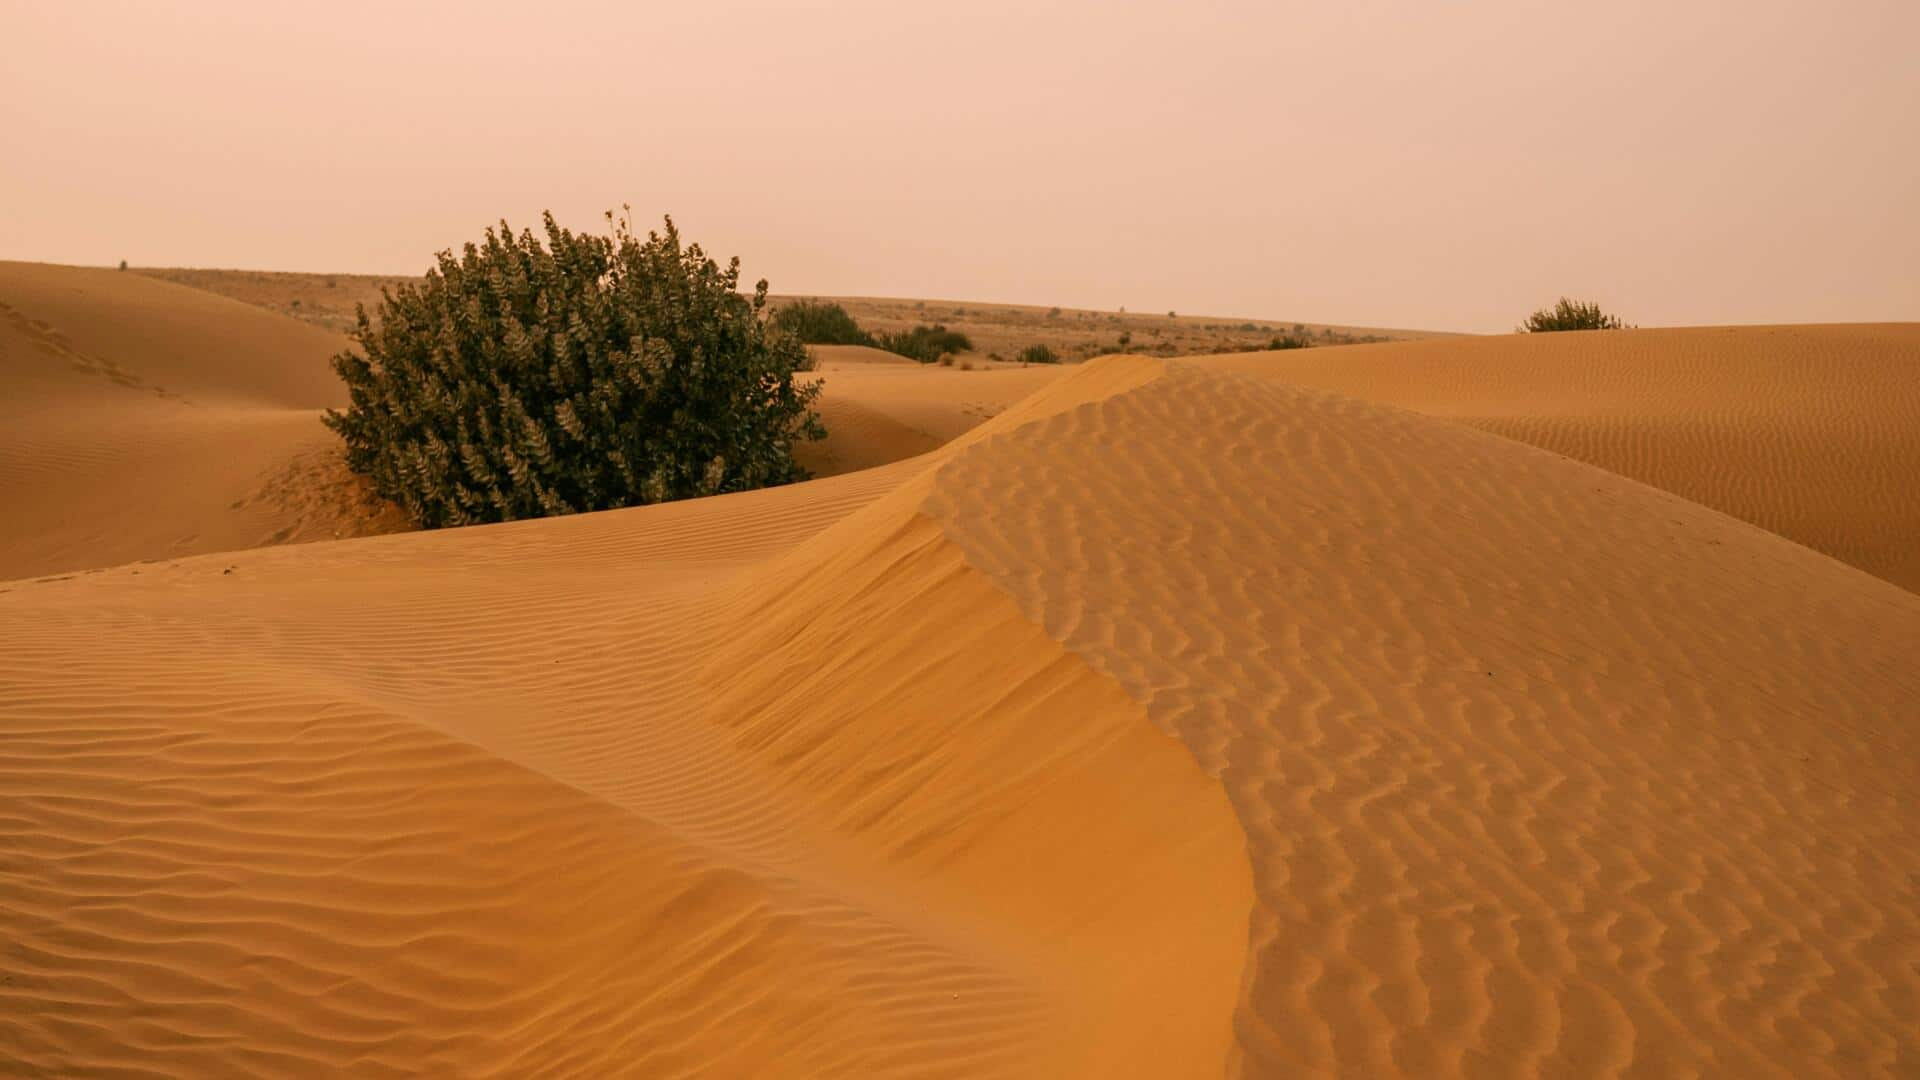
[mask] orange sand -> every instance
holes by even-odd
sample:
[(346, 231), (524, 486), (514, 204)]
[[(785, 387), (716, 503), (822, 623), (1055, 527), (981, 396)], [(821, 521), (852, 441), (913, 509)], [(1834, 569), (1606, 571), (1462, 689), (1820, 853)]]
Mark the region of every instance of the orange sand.
[[(783, 489), (572, 518), (251, 550), (0, 584), (0, 1062), (22, 1075), (239, 1074), (1035, 1076), (1900, 1075), (1920, 1065), (1920, 667), (1920, 596), (1708, 507), (1520, 441), (1272, 378), (1276, 363), (1354, 364), (1387, 351), (1189, 362), (1117, 357), (1066, 370), (956, 371), (841, 360), (822, 364), (828, 395), (926, 437), (906, 460)], [(1688, 370), (1687, 333), (1721, 334), (1718, 356), (1747, 367), (1770, 331), (1652, 332), (1609, 339), (1653, 358), (1618, 384)], [(1459, 363), (1496, 371), (1501, 350), (1602, 346), (1448, 342)], [(1882, 476), (1912, 475), (1905, 428), (1871, 444)], [(1911, 363), (1902, 330), (1793, 330), (1894, 336), (1887, 363)], [(1736, 449), (1721, 435), (1697, 457), (1699, 476)], [(117, 355), (64, 329), (68, 349), (100, 360)], [(5, 338), (8, 379), (30, 330)], [(276, 409), (312, 408), (289, 382)]]
[(1711, 328), (1546, 334), (1213, 357), (1202, 362), (1217, 369), (1251, 372), (1425, 412), (1527, 442), (1670, 491), (1773, 531), (1913, 590), (1920, 591), (1920, 324)]
[(322, 409), (345, 403), (344, 390), (327, 361), (346, 342), (337, 335), (224, 298), (136, 275), (96, 269), (0, 262), (0, 501), (8, 518), (0, 530), (0, 579), (50, 574), (125, 562), (387, 531), (405, 524), (346, 471), (337, 438), (318, 423)]

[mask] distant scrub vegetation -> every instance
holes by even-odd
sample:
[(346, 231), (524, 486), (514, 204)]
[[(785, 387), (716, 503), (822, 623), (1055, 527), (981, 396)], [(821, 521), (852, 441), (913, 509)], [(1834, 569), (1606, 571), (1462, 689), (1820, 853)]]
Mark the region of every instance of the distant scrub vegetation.
[(1048, 346), (1042, 343), (1028, 346), (1019, 353), (1017, 358), (1023, 363), (1032, 364), (1055, 364), (1060, 362), (1059, 356)]
[(792, 453), (794, 442), (825, 435), (811, 404), (818, 391), (793, 379), (807, 364), (804, 345), (765, 318), (767, 283), (759, 282), (751, 299), (738, 293), (738, 258), (723, 270), (696, 245), (683, 245), (670, 217), (663, 232), (640, 237), (608, 214), (612, 235), (573, 234), (545, 215), (545, 246), (528, 230), (515, 235), (505, 222), (458, 256), (444, 250), (423, 281), (385, 290), (376, 321), (360, 306), (352, 349), (332, 361), (349, 388), (351, 406), (324, 418), (346, 441), (348, 464), (422, 526), (433, 527), (573, 513), (750, 489), (805, 478)]
[(1519, 330), (1531, 333), (1588, 330), (1614, 330), (1628, 328), (1619, 317), (1604, 313), (1596, 303), (1573, 301), (1563, 296), (1554, 307), (1536, 310)]
[(775, 328), (791, 334), (806, 344), (874, 346), (875, 341), (839, 303), (821, 301), (798, 300), (776, 309), (770, 319), (770, 324)]
[[(798, 300), (776, 309), (769, 320), (771, 326), (809, 345), (859, 345), (877, 348), (929, 364), (949, 361), (955, 355), (973, 350), (968, 336), (941, 325), (917, 325), (905, 331), (870, 333), (838, 302)], [(916, 302), (915, 310), (924, 309), (924, 302)], [(964, 314), (965, 308), (955, 308), (956, 314)]]
[(965, 334), (950, 330), (943, 325), (916, 325), (908, 331), (879, 334), (875, 343), (882, 349), (926, 363), (937, 363), (943, 356), (972, 351), (972, 343)]

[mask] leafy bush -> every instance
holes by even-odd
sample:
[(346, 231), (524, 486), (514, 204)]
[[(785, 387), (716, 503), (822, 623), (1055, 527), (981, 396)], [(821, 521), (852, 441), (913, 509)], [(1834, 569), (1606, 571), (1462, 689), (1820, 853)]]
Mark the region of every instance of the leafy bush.
[(936, 363), (943, 355), (971, 351), (971, 342), (964, 334), (949, 330), (943, 325), (917, 325), (908, 331), (880, 334), (875, 343), (882, 349), (926, 363)]
[(1312, 344), (1310, 339), (1298, 333), (1273, 337), (1268, 344), (1267, 349), (1276, 351), (1309, 348)]
[(1038, 343), (1027, 347), (1020, 352), (1017, 358), (1020, 362), (1028, 364), (1052, 364), (1059, 363), (1059, 357), (1051, 348), (1044, 344)]
[(384, 292), (377, 323), (360, 307), (354, 338), (364, 355), (349, 349), (333, 359), (334, 368), (348, 384), (351, 406), (324, 419), (347, 442), (347, 463), (426, 528), (561, 514), (742, 490), (805, 478), (792, 456), (792, 442), (825, 434), (810, 406), (818, 388), (794, 383), (807, 358), (802, 343), (765, 322), (767, 283), (760, 281), (751, 300), (738, 292), (738, 258), (723, 270), (696, 245), (683, 246), (673, 223), (641, 240), (609, 214), (612, 236), (575, 234), (558, 227), (548, 214), (545, 246), (528, 230), (515, 236), (505, 222), (457, 257), (445, 250), (422, 282)]
[(1519, 330), (1532, 333), (1586, 330), (1613, 330), (1627, 328), (1619, 317), (1603, 313), (1596, 303), (1571, 301), (1563, 296), (1553, 308), (1536, 310)]
[(799, 300), (776, 309), (768, 321), (771, 326), (794, 336), (805, 344), (860, 345), (871, 346), (874, 340), (839, 303)]

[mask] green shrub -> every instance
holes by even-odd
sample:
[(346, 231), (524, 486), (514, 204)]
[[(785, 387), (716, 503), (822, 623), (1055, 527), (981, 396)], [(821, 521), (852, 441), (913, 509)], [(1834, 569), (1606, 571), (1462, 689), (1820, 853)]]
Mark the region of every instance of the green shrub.
[(805, 344), (852, 345), (872, 346), (874, 340), (839, 303), (799, 300), (776, 309), (768, 321), (772, 327), (793, 335)]
[(1312, 344), (1310, 339), (1302, 335), (1296, 334), (1274, 336), (1268, 344), (1267, 349), (1276, 351), (1309, 348)]
[(1037, 343), (1024, 348), (1016, 357), (1020, 362), (1028, 364), (1054, 364), (1060, 362), (1057, 354), (1048, 345)]
[(876, 340), (877, 347), (926, 363), (936, 363), (943, 355), (971, 351), (972, 345), (966, 335), (948, 329), (943, 325), (918, 325), (907, 331), (881, 334)]
[(723, 270), (696, 245), (684, 246), (672, 222), (641, 240), (609, 214), (612, 236), (575, 234), (558, 227), (545, 215), (546, 246), (527, 230), (515, 236), (505, 222), (458, 256), (444, 250), (423, 281), (384, 292), (377, 322), (361, 306), (354, 338), (360, 348), (336, 356), (332, 365), (348, 385), (351, 405), (324, 418), (346, 441), (348, 464), (425, 527), (555, 515), (742, 490), (805, 478), (792, 456), (792, 442), (825, 434), (810, 405), (818, 390), (792, 378), (807, 362), (801, 341), (767, 326), (765, 281), (749, 299), (738, 292), (738, 259)]
[(1533, 313), (1518, 330), (1529, 333), (1586, 330), (1614, 330), (1628, 328), (1618, 317), (1603, 313), (1596, 303), (1571, 301), (1563, 296), (1552, 309), (1543, 308)]

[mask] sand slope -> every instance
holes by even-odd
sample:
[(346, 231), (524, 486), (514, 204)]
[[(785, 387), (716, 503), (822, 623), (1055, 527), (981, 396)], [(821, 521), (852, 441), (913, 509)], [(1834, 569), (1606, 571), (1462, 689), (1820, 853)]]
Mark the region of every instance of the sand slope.
[(1189, 363), (1113, 358), (1070, 371), (938, 450), (888, 467), (777, 490), (576, 518), (284, 548), (0, 586), (0, 939), (0, 1056), (43, 1074), (110, 1070), (605, 1075), (1896, 1075), (1920, 1062), (1920, 812), (1910, 795), (1920, 780), (1920, 597), (1720, 513), (1542, 450), (1430, 418)]
[[(859, 532), (862, 544), (793, 551), (808, 536), (890, 490), (905, 474), (874, 473), (753, 495), (519, 525), (276, 549), (10, 586), (0, 597), (0, 830), (9, 859), (0, 869), (0, 1057), (43, 1075), (136, 1068), (176, 1075), (313, 1072), (491, 1075), (1217, 1075), (1225, 1060), (1251, 894), (1239, 834), (1222, 793), (1117, 690), (1026, 622), (927, 525)], [(771, 593), (760, 575), (810, 583)]]
[(993, 365), (976, 371), (921, 363), (881, 350), (857, 346), (813, 346), (811, 350), (822, 392), (815, 405), (827, 430), (827, 439), (798, 446), (795, 457), (815, 476), (830, 476), (885, 464), (933, 450), (1000, 413), (1070, 370), (1062, 366)]
[(1792, 539), (1920, 592), (1920, 324), (1671, 329), (1551, 334), (1432, 341), (1208, 358), (1207, 366), (1260, 374), (1425, 412), (1527, 442), (1682, 495)]
[(0, 580), (155, 558), (391, 530), (401, 522), (344, 470), (335, 437), (318, 423), (321, 409), (344, 402), (343, 389), (326, 362), (345, 340), (313, 327), (199, 291), (115, 271), (0, 262), (0, 504), (8, 509), (0, 535)]
[[(322, 409), (345, 405), (345, 391), (327, 361), (350, 344), (344, 337), (257, 307), (142, 275), (98, 269), (0, 262), (0, 506), (0, 580), (287, 543), (404, 531), (404, 517), (345, 469), (338, 440), (318, 422)], [(867, 468), (926, 452), (987, 419), (1060, 373), (1058, 368), (967, 370), (925, 366), (872, 348), (826, 347), (818, 350), (825, 394), (818, 404), (830, 438), (801, 448), (801, 463), (821, 477)]]

